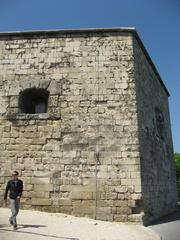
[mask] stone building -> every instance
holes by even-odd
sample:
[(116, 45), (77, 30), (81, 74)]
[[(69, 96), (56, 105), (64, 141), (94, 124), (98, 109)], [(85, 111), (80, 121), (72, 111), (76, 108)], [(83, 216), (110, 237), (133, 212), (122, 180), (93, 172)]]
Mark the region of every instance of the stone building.
[(137, 221), (145, 224), (175, 209), (177, 201), (175, 171), (168, 104), (168, 92), (134, 28), (119, 28), (117, 29), (87, 29), (0, 33), (0, 167), (0, 203), (3, 207), (3, 197), (4, 189), (12, 170), (18, 170), (21, 178), (24, 182), (24, 193), (22, 201), (22, 207), (70, 214), (112, 221)]

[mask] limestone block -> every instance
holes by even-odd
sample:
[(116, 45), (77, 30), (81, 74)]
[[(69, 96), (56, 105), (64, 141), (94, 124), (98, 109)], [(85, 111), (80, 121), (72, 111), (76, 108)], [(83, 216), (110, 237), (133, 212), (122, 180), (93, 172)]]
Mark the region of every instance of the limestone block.
[(91, 192), (86, 192), (78, 191), (74, 191), (70, 193), (70, 198), (73, 199), (92, 199), (93, 197), (93, 193)]
[[(47, 89), (50, 93), (56, 95), (61, 94), (62, 88), (62, 84), (60, 82), (53, 80), (52, 80), (49, 85)], [(60, 75), (57, 74), (57, 79), (60, 79)], [(53, 77), (55, 77), (54, 75)]]
[(136, 207), (136, 201), (134, 200), (128, 200), (128, 206), (131, 207)]
[(113, 188), (116, 190), (114, 191), (118, 192), (123, 193), (127, 192), (127, 186), (118, 186)]
[(76, 151), (66, 151), (68, 152), (64, 151), (63, 154), (63, 158), (72, 158), (76, 157)]
[(133, 185), (132, 184), (132, 179), (130, 179), (124, 178), (126, 179), (121, 179), (121, 183), (124, 187), (124, 185), (129, 186)]
[(24, 191), (26, 192), (23, 193), (23, 197), (21, 199), (21, 206), (23, 206), (23, 207), (27, 205), (31, 205), (32, 208), (31, 201), (31, 200), (29, 192)]
[(131, 195), (133, 200), (137, 200), (142, 198), (142, 194), (140, 193), (134, 193)]
[(38, 84), (38, 87), (42, 88), (46, 88), (45, 89), (49, 86), (50, 82), (50, 80), (39, 80), (41, 81), (35, 80), (35, 84), (39, 83)]
[(142, 192), (142, 188), (141, 185), (135, 185), (135, 192), (137, 193), (141, 193)]
[(48, 182), (49, 184), (49, 178), (46, 177), (50, 177), (52, 174), (49, 170), (48, 172), (46, 171), (34, 171), (34, 177), (38, 177), (37, 181), (41, 180), (40, 181), (42, 180), (40, 178), (44, 177), (47, 179), (45, 180), (47, 184)]
[(43, 199), (39, 198), (32, 198), (32, 203), (30, 204), (37, 206), (35, 205), (43, 206), (47, 206), (51, 205), (52, 201), (51, 199), (47, 199), (41, 198)]
[(31, 184), (24, 184), (24, 188), (23, 186), (24, 191), (31, 191), (33, 189), (33, 185)]
[(72, 212), (73, 208), (70, 206), (61, 206), (59, 211), (62, 213), (71, 214), (72, 214)]
[(20, 96), (11, 96), (10, 99), (10, 107), (18, 107), (19, 105), (19, 101), (18, 103), (19, 97)]
[(59, 201), (59, 205), (67, 206), (71, 206), (72, 205), (72, 201), (69, 199), (59, 199), (58, 203)]
[(54, 95), (56, 96), (49, 96), (48, 102), (48, 106), (51, 107), (57, 107), (58, 106), (58, 102), (59, 96), (57, 95), (58, 96)]
[(113, 220), (113, 216), (111, 214), (111, 207), (97, 207), (97, 213), (96, 218), (99, 219), (112, 221)]
[(4, 177), (0, 177), (0, 184), (3, 183), (5, 183)]
[(52, 138), (55, 139), (57, 138), (58, 139), (62, 138), (61, 137), (61, 129), (57, 129), (57, 127), (53, 130), (52, 134)]
[(128, 215), (128, 221), (134, 222), (138, 222), (141, 223), (143, 219), (144, 214), (143, 213), (141, 214), (136, 214)]
[(32, 177), (31, 180), (31, 184), (34, 184), (37, 185), (35, 184), (40, 185), (46, 185), (50, 184), (50, 178), (46, 177), (42, 176), (44, 177)]
[(128, 204), (127, 200), (114, 200), (113, 203), (114, 206), (119, 207), (117, 206), (121, 207), (125, 207), (129, 205)]
[(24, 129), (25, 133), (26, 131), (29, 132), (36, 132), (37, 130), (37, 126), (35, 125), (27, 125), (29, 126), (25, 126)]
[(80, 216), (83, 216), (85, 214), (93, 214), (94, 212), (94, 206), (88, 206), (88, 205), (83, 207), (79, 206), (74, 206), (73, 209), (73, 214), (79, 214), (77, 213), (83, 214)]
[(99, 207), (113, 207), (113, 200), (99, 200), (98, 198), (97, 205)]
[(128, 215), (132, 213), (132, 211), (130, 207), (117, 207), (117, 214), (127, 214)]
[(118, 195), (117, 193), (107, 193), (106, 196), (107, 199), (117, 199)]
[(57, 140), (53, 140), (53, 139), (49, 141), (48, 142), (48, 143), (44, 145), (42, 149), (45, 151), (56, 151), (60, 150), (59, 146), (59, 142)]
[[(6, 166), (4, 169), (0, 169), (0, 177), (10, 177), (11, 175), (11, 169), (10, 171), (11, 167), (6, 165)], [(8, 169), (10, 170), (7, 170)]]
[(49, 199), (50, 195), (49, 191), (44, 191), (40, 192), (42, 191), (38, 191), (34, 192), (34, 190), (30, 196), (33, 198), (36, 198)]
[[(31, 177), (28, 177), (23, 174), (23, 180), (24, 184), (31, 184)], [(31, 175), (30, 174), (30, 176), (31, 176)]]
[(73, 185), (61, 185), (60, 188), (61, 191), (64, 192), (68, 192), (72, 191), (73, 187), (74, 189)]
[(128, 216), (126, 214), (122, 215), (124, 214), (119, 215), (118, 213), (118, 215), (114, 215), (114, 221), (119, 222), (127, 222), (128, 220)]

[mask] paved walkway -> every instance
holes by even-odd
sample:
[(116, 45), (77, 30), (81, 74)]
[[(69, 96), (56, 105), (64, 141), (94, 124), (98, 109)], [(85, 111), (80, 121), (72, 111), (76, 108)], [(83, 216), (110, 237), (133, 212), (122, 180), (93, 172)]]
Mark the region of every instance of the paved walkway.
[(79, 218), (68, 215), (57, 213), (48, 213), (36, 211), (25, 210), (21, 210), (18, 216), (18, 223), (19, 225), (17, 231), (13, 231), (8, 221), (10, 210), (6, 208), (0, 208), (0, 240), (11, 240), (9, 239), (18, 240), (53, 240), (57, 239), (62, 240), (159, 240), (159, 238), (151, 229), (138, 225), (125, 224), (105, 222), (103, 221), (98, 221), (86, 218)]
[(160, 235), (162, 240), (180, 240), (180, 210), (176, 212), (168, 216), (167, 216), (160, 220), (154, 223), (153, 225), (149, 226), (149, 228), (155, 231)]

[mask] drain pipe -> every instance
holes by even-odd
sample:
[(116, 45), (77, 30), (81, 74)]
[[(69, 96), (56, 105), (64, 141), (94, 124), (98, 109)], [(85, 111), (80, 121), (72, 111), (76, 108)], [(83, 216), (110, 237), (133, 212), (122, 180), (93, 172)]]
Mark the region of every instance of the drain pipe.
[(97, 130), (97, 141), (95, 151), (95, 158), (94, 156), (95, 162), (95, 217), (93, 218), (97, 219), (97, 204), (98, 198), (97, 194), (98, 190), (98, 178), (97, 180), (98, 176), (97, 178), (98, 172), (98, 163), (100, 163), (99, 156), (100, 158), (99, 153), (99, 143), (98, 145), (99, 139), (99, 38), (98, 40), (98, 45), (97, 54), (98, 70), (97, 82), (98, 102), (98, 106), (97, 117), (98, 121)]
[(98, 201), (97, 197), (98, 198), (97, 194), (98, 190), (98, 183), (97, 178), (98, 170), (99, 156), (99, 151), (98, 146), (97, 144), (95, 155), (95, 219), (97, 219), (97, 199)]

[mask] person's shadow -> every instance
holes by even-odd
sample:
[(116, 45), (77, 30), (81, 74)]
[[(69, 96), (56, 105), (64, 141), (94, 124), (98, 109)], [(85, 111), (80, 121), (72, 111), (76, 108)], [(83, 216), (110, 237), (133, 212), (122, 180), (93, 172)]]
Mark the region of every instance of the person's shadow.
[[(19, 224), (17, 229), (17, 233), (19, 233), (34, 235), (47, 237), (56, 238), (67, 240), (79, 240), (79, 238), (67, 237), (58, 236), (54, 235), (38, 233), (34, 233), (29, 231), (21, 231), (21, 229), (31, 228), (35, 228), (48, 227), (45, 225), (33, 225), (23, 224)], [(5, 231), (9, 232), (13, 231), (13, 232), (15, 231), (5, 228), (8, 227), (10, 226), (6, 224), (0, 224), (0, 231)]]
[[(47, 227), (46, 225), (33, 225), (23, 224), (19, 224), (18, 227), (18, 229), (29, 228), (34, 228)], [(0, 229), (5, 227), (9, 227), (9, 224), (0, 224)]]
[(18, 227), (18, 229), (29, 228), (35, 228), (48, 227), (45, 225), (33, 225), (23, 224), (19, 224)]

